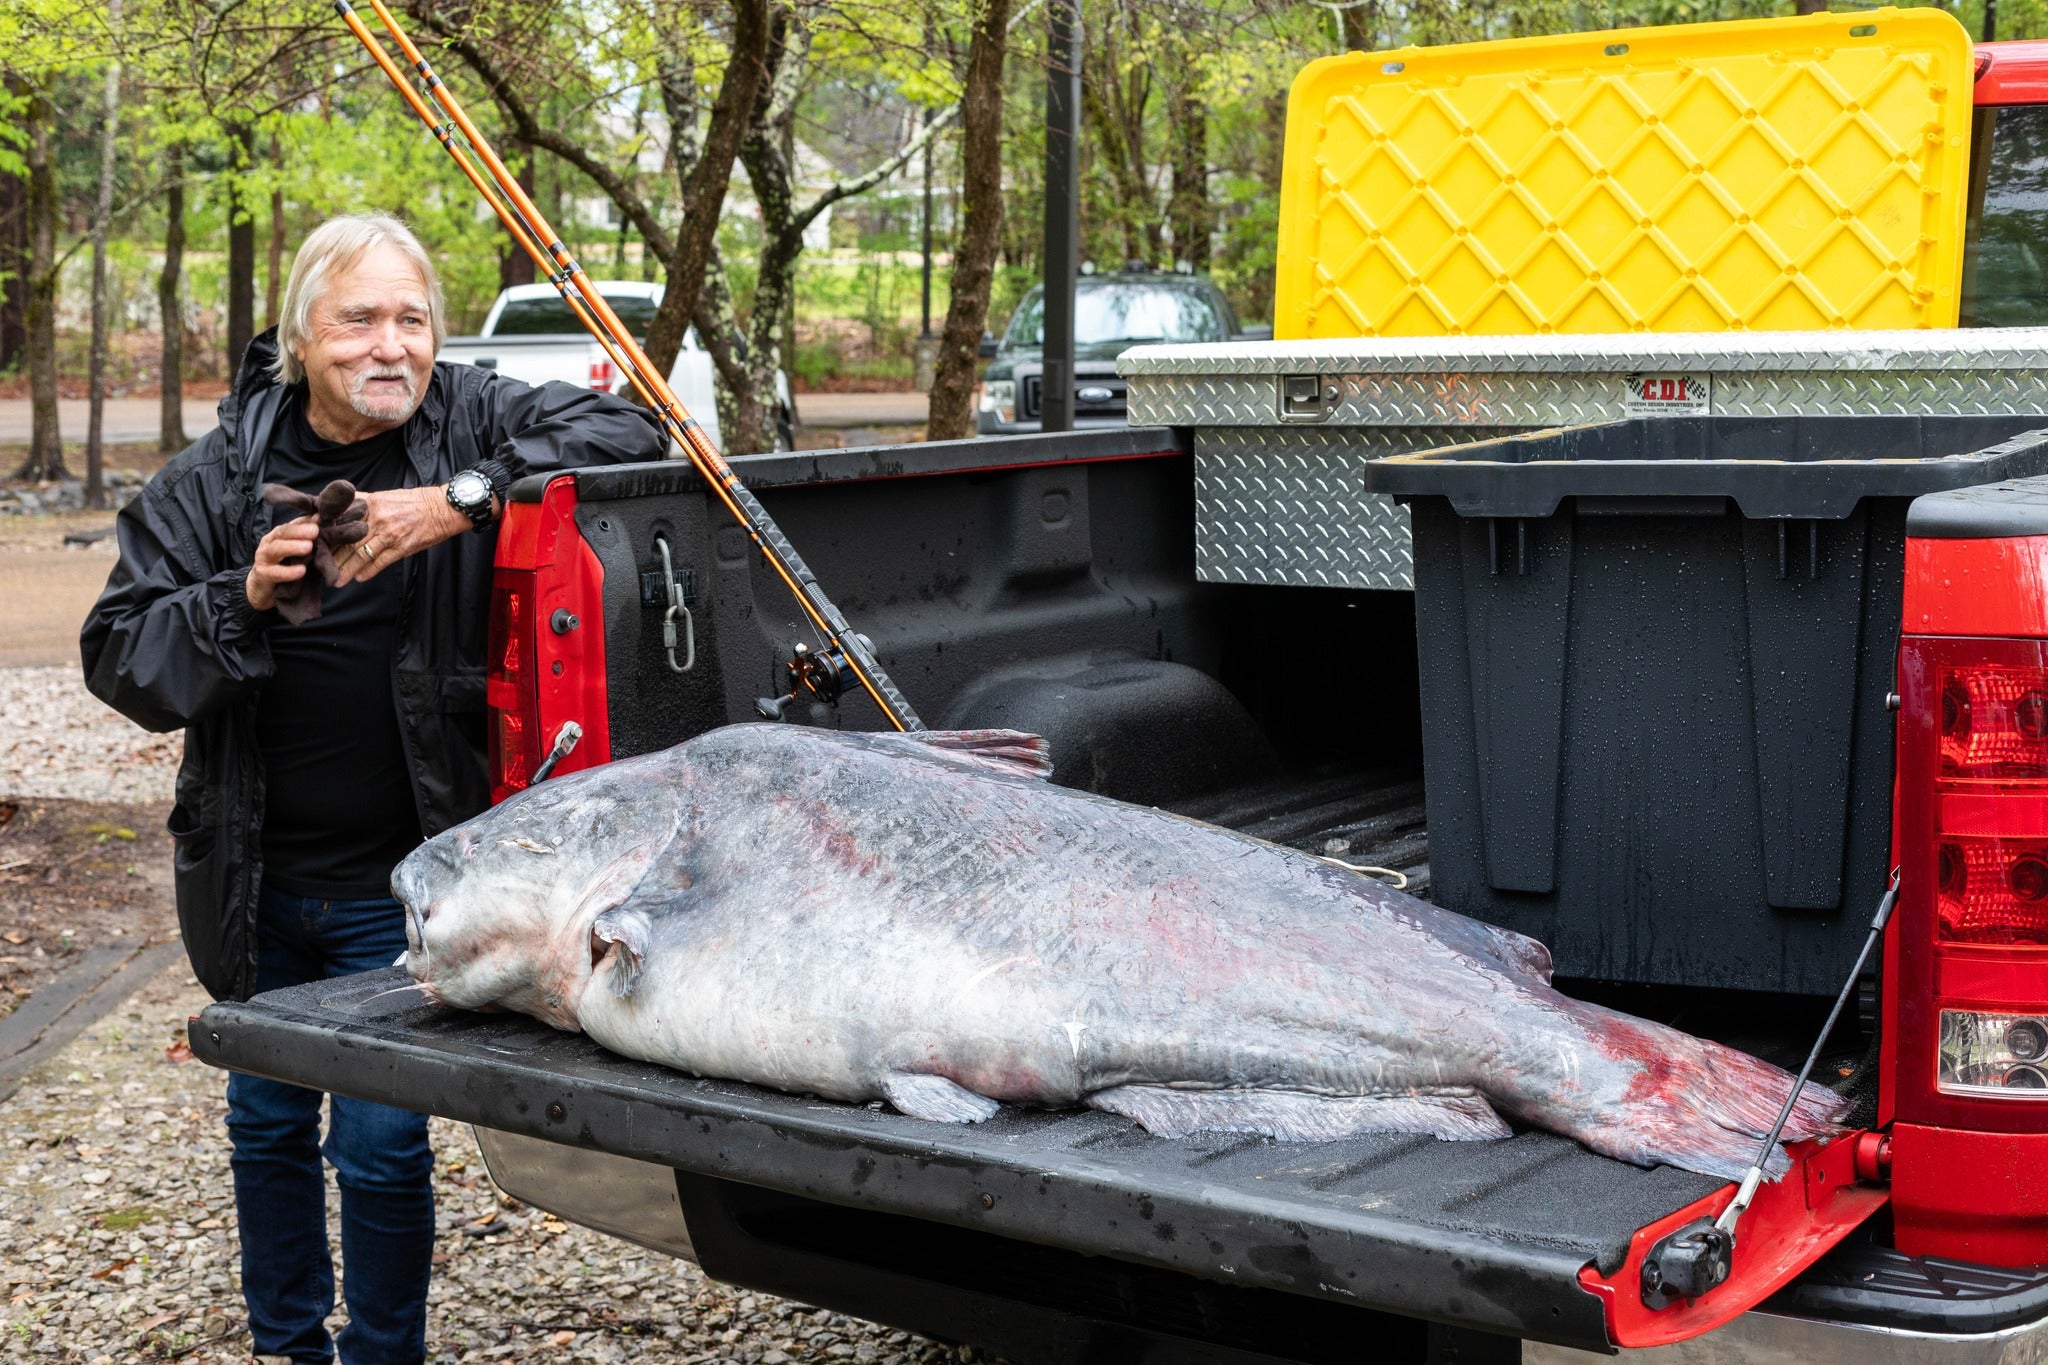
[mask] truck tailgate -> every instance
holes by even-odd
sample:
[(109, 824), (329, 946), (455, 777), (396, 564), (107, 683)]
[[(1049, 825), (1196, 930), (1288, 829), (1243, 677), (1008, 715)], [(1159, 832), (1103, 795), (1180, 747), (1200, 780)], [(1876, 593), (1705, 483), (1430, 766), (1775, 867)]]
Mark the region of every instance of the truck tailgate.
[(1567, 1139), (1528, 1130), (1502, 1142), (1452, 1143), (1400, 1134), (1303, 1145), (1234, 1136), (1162, 1141), (1109, 1114), (1006, 1109), (983, 1126), (939, 1126), (886, 1111), (786, 1095), (618, 1058), (590, 1041), (517, 1016), (468, 1013), (423, 1004), (397, 968), (211, 1006), (191, 1031), (193, 1050), (209, 1063), (854, 1208), (893, 1213), (1166, 1268), (1237, 1286), (1275, 1290), (1604, 1351), (1611, 1346), (1600, 1299), (1580, 1285), (1581, 1268), (1619, 1269), (1636, 1231), (1723, 1187), (1720, 1180), (1667, 1168), (1642, 1170), (1594, 1155)]

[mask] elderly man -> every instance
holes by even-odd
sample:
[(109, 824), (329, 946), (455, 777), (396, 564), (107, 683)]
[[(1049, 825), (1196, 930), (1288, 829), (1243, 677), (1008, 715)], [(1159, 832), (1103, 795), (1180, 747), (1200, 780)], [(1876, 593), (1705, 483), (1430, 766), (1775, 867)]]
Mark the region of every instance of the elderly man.
[[(508, 485), (519, 476), (591, 464), (662, 458), (666, 445), (649, 415), (611, 396), (556, 384), (536, 389), (473, 367), (434, 364), (444, 330), (439, 279), (419, 241), (395, 218), (372, 215), (331, 220), (307, 237), (293, 262), (277, 328), (253, 341), (216, 429), (169, 462), (118, 519), (120, 559), (82, 631), (84, 673), (95, 694), (146, 728), (186, 731), (171, 827), (178, 915), (195, 974), (216, 997), (234, 997), (388, 965), (406, 948), (402, 912), (388, 889), (393, 866), (419, 842), (475, 814), (487, 804), (483, 689), (496, 518)], [(251, 1334), (259, 1357), (300, 1361), (420, 1362), (434, 1223), (425, 1117), (334, 1095), (324, 1149), (338, 1176), (348, 1327), (331, 1343), (323, 1321), (334, 1308), (334, 1273), (328, 1252), (317, 1093), (239, 1073), (228, 1080), (228, 1120)], [(266, 483), (314, 494), (337, 478), (367, 495), (367, 535), (333, 555), (339, 572), (316, 618), (287, 625), (278, 596), (306, 592), (316, 520), (272, 509)]]

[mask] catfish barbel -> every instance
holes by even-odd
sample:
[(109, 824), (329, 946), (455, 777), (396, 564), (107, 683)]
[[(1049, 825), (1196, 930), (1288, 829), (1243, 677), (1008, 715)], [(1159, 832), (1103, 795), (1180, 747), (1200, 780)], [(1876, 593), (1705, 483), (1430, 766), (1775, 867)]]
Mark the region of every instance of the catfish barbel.
[[(1165, 1138), (1223, 1130), (1310, 1141), (1386, 1130), (1474, 1140), (1509, 1136), (1501, 1115), (1574, 1138), (1607, 1157), (1740, 1179), (1794, 1080), (1751, 1055), (1557, 993), (1541, 943), (1452, 913), (1305, 854), (1171, 814), (1053, 786), (1042, 739), (1007, 731), (870, 734), (739, 724), (671, 748), (549, 781), (422, 845), (394, 873), (394, 892), (409, 910), (409, 973), (445, 1005), (512, 1009), (589, 1036), (618, 1054), (709, 1076), (857, 1103), (879, 1098), (923, 1120), (981, 1121), (1005, 1103), (1105, 1109)], [(1827, 1088), (1807, 1085), (1784, 1133), (1788, 1141), (1825, 1134), (1845, 1103)]]

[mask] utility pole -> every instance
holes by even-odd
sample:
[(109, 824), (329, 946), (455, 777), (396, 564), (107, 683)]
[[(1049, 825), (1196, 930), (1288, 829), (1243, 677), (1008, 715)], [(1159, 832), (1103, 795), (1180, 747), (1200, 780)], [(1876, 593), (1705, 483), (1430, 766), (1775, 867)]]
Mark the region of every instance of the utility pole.
[(1079, 128), (1082, 31), (1080, 0), (1050, 0), (1048, 7), (1044, 237), (1043, 368), (1040, 397), (1041, 430), (1049, 432), (1073, 429), (1075, 336), (1074, 320), (1078, 267), (1078, 198)]
[(1997, 11), (1997, 0), (1985, 0), (1982, 29), (1982, 41), (1987, 43), (1996, 41)]

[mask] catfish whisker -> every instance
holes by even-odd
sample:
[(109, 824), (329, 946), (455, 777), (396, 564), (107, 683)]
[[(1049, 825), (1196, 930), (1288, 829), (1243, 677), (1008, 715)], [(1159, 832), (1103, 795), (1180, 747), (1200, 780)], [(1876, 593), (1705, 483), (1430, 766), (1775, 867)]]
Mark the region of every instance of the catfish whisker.
[(412, 983), (379, 992), (365, 998), (361, 1003), (366, 1004), (391, 996), (408, 992), (420, 992), (429, 999), (433, 999), (430, 988), (427, 983)]

